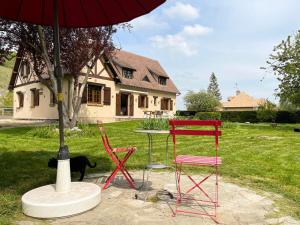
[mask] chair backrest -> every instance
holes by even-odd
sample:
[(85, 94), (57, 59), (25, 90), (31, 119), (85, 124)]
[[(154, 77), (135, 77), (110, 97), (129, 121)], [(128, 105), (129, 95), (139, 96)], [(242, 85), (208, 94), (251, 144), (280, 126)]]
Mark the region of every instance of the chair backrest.
[(109, 140), (103, 125), (102, 121), (97, 121), (97, 124), (99, 131), (104, 147), (107, 152), (107, 153), (111, 155), (112, 153), (112, 148), (109, 142)]
[[(171, 127), (170, 132), (170, 136), (171, 134), (173, 138), (174, 152), (174, 156), (176, 159), (176, 136), (179, 135), (183, 135), (204, 136), (214, 136), (215, 138), (216, 154), (217, 157), (218, 153), (218, 145), (219, 147), (218, 137), (222, 135), (222, 133), (219, 129), (222, 123), (222, 121), (218, 120), (169, 120), (169, 124)], [(187, 127), (185, 126), (199, 127), (203, 126), (207, 127), (212, 127), (215, 128), (210, 130), (206, 129), (182, 129), (182, 127)], [(176, 128), (181, 127), (180, 130)]]

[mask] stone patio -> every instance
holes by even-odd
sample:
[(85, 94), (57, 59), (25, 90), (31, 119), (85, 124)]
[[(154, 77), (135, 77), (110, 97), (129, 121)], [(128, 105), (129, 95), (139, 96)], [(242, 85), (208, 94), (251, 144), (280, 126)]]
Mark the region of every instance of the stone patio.
[[(172, 211), (175, 206), (175, 201), (168, 195), (159, 190), (166, 189), (170, 190), (175, 188), (174, 181), (175, 183), (174, 173), (166, 172), (151, 172), (149, 180), (149, 191), (147, 195), (147, 201), (143, 201), (146, 195), (144, 191), (136, 191), (128, 188), (124, 179), (120, 176), (115, 180), (114, 184), (102, 192), (102, 201), (97, 207), (90, 211), (82, 214), (71, 217), (52, 220), (47, 220), (46, 222), (53, 225), (82, 225), (86, 224), (121, 225), (151, 225), (169, 225), (178, 224), (187, 225), (191, 224), (204, 225), (216, 224), (216, 222), (209, 217), (179, 214), (175, 217), (172, 216)], [(248, 189), (240, 187), (234, 184), (223, 182), (221, 177), (220, 182), (220, 189), (219, 193), (220, 205), (217, 210), (217, 220), (220, 224), (235, 225), (259, 225), (270, 224), (299, 225), (300, 222), (288, 216), (277, 218), (271, 217), (276, 210), (272, 200), (267, 197), (262, 196)], [(131, 174), (136, 180), (137, 185), (141, 185), (142, 171), (136, 171)], [(95, 174), (87, 177), (87, 181), (103, 183), (103, 180), (99, 179), (100, 174)], [(209, 179), (203, 183), (207, 183), (203, 186), (208, 190), (213, 186), (213, 180)], [(19, 224), (40, 224), (42, 221), (31, 222), (29, 218), (28, 221), (18, 221)], [(182, 177), (183, 186), (190, 185), (188, 178)]]

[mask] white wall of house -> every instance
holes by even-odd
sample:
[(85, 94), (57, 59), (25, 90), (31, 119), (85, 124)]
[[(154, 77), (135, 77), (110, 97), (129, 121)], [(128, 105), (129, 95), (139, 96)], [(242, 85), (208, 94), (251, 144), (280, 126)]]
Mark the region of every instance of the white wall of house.
[[(114, 121), (118, 118), (144, 118), (144, 111), (161, 111), (161, 102), (162, 98), (170, 98), (173, 102), (173, 111), (168, 110), (164, 111), (171, 116), (175, 114), (176, 110), (176, 94), (152, 90), (147, 90), (139, 88), (129, 87), (115, 83), (104, 68), (99, 59), (97, 65), (93, 71), (94, 75), (99, 77), (90, 77), (87, 83), (100, 85), (104, 87), (109, 87), (111, 91), (110, 101), (110, 105), (98, 104), (89, 104), (91, 103), (82, 104), (81, 107), (78, 120), (81, 122), (89, 122), (94, 123), (98, 120), (101, 120), (105, 122), (110, 122)], [(33, 78), (26, 84), (19, 79), (17, 79), (16, 87), (14, 89), (14, 118), (19, 119), (58, 119), (57, 105), (51, 105), (50, 100), (51, 96), (50, 91), (47, 87), (38, 82), (33, 82), (37, 79)], [(116, 95), (121, 93), (127, 93), (133, 95), (134, 108), (134, 112), (133, 116), (116, 116)], [(39, 106), (32, 107), (32, 96), (31, 89), (35, 89), (33, 88), (39, 89)], [(138, 107), (138, 99), (140, 94), (148, 96), (148, 107)], [(68, 106), (68, 100), (69, 82), (66, 78), (63, 82), (64, 98)], [(19, 107), (18, 91), (24, 93), (24, 100), (23, 107)], [(154, 101), (154, 96), (158, 97), (155, 105)], [(86, 73), (86, 68), (83, 68), (82, 72)], [(101, 97), (103, 103), (103, 94)]]
[[(58, 119), (58, 113), (56, 105), (50, 105), (50, 90), (44, 85), (38, 82), (39, 83), (34, 83), (28, 84), (14, 88), (13, 95), (14, 102), (13, 106), (14, 110), (14, 118), (17, 119)], [(39, 96), (39, 105), (34, 107), (32, 105), (32, 96), (31, 89), (35, 89), (34, 88), (38, 89), (40, 93)], [(68, 99), (68, 83), (65, 79), (63, 86), (64, 90), (64, 99)], [(18, 92), (22, 92), (24, 96), (24, 100), (23, 107), (19, 107), (19, 103)]]

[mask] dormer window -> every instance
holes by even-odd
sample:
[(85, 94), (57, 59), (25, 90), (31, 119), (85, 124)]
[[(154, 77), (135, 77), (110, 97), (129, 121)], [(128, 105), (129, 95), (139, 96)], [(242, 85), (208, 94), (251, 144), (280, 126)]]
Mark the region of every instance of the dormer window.
[(20, 73), (21, 77), (28, 77), (31, 71), (30, 65), (28, 61), (23, 61), (20, 67)]
[(159, 76), (158, 79), (158, 83), (161, 85), (166, 85), (166, 83), (167, 81), (165, 77)]
[(128, 79), (132, 79), (133, 77), (133, 70), (125, 68), (124, 67), (122, 71), (123, 73), (123, 77)]
[(150, 82), (150, 81), (147, 75), (145, 75), (143, 79), (143, 81)]

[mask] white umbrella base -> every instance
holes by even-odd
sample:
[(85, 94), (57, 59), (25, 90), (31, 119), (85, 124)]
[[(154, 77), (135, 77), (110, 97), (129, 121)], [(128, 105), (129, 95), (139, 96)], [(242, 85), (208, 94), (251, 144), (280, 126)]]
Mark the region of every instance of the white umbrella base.
[(70, 190), (66, 192), (57, 192), (55, 188), (55, 184), (48, 185), (37, 188), (30, 191), (26, 193), (22, 196), (22, 207), (23, 213), (29, 216), (39, 218), (52, 218), (69, 216), (81, 213), (91, 209), (95, 207), (100, 203), (101, 199), (101, 188), (95, 184), (91, 183), (81, 182), (72, 182), (71, 185)]

